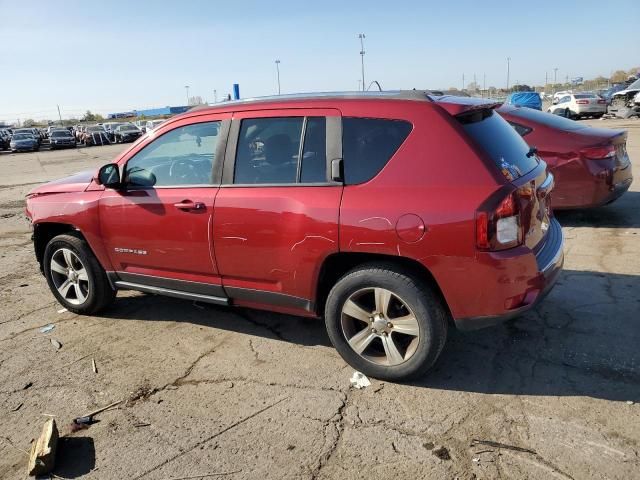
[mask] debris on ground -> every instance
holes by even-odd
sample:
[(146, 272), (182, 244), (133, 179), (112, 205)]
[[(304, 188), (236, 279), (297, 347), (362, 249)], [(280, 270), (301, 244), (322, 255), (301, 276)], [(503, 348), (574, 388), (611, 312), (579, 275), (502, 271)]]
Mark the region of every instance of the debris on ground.
[(53, 324), (48, 324), (40, 329), (40, 332), (43, 333), (48, 333), (52, 331), (55, 327), (55, 325)]
[(92, 369), (95, 375), (96, 374), (98, 373), (98, 372), (96, 364), (95, 359), (92, 358)]
[(635, 403), (632, 401), (627, 401), (626, 404), (628, 405), (632, 405)]
[(25, 403), (21, 402), (10, 410), (12, 411), (10, 412), (15, 412), (19, 410), (24, 404)]
[(358, 371), (354, 371), (354, 372), (350, 380), (351, 386), (357, 389), (361, 389), (367, 387), (371, 385), (371, 383), (367, 377), (362, 373)]
[(533, 450), (524, 448), (516, 446), (509, 445), (497, 442), (485, 440), (472, 439), (471, 447), (475, 446), (480, 445), (490, 446), (495, 448), (499, 448), (528, 453), (535, 455), (538, 453)]
[(428, 450), (433, 450), (435, 448), (435, 444), (432, 442), (425, 442), (424, 444), (423, 442), (423, 447)]
[(50, 341), (51, 344), (58, 350), (62, 348), (62, 343), (57, 340), (53, 338), (51, 338)]
[(28, 382), (23, 386), (23, 390), (29, 389), (33, 384), (33, 383), (29, 381), (30, 382)]
[(73, 419), (72, 427), (72, 431), (76, 431), (80, 429), (86, 428), (97, 421), (93, 418), (98, 414), (110, 409), (122, 403), (122, 400), (100, 408), (87, 414)]
[(59, 314), (66, 312), (67, 312), (67, 309), (65, 308), (63, 308), (59, 310), (56, 312)]
[(138, 428), (143, 427), (147, 427), (152, 425), (149, 423), (142, 422), (140, 423), (133, 424), (133, 427)]
[(433, 455), (442, 460), (451, 460), (451, 457), (447, 448), (443, 446), (432, 451)]
[(54, 419), (50, 418), (45, 423), (39, 437), (32, 445), (31, 451), (29, 455), (28, 470), (28, 474), (32, 476), (38, 476), (47, 474), (53, 470), (55, 466), (55, 457), (57, 444), (59, 435), (57, 427)]

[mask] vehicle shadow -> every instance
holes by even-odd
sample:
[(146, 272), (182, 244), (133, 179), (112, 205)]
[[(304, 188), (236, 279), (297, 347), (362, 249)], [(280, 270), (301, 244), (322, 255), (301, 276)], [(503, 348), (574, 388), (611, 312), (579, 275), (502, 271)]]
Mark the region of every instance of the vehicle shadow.
[[(443, 354), (433, 371), (410, 384), (414, 386), (458, 391), (495, 394), (552, 396), (584, 396), (621, 401), (640, 401), (640, 315), (640, 275), (626, 275), (585, 271), (565, 270), (555, 288), (538, 307), (515, 321), (475, 332), (461, 333), (452, 328)], [(248, 309), (198, 304), (160, 296), (140, 295), (120, 298), (106, 314), (111, 318), (156, 321), (188, 322), (207, 327), (263, 337), (305, 346), (331, 346), (322, 321)]]
[(183, 322), (250, 335), (261, 336), (305, 346), (331, 346), (323, 321), (319, 319), (293, 316), (266, 311), (237, 307), (220, 306), (212, 304), (188, 301), (162, 296), (140, 294), (135, 296), (118, 297), (113, 306), (104, 312), (101, 316), (111, 318), (150, 321)]
[(583, 396), (620, 401), (640, 401), (640, 354), (637, 346), (640, 340), (640, 276), (584, 271), (565, 270), (556, 287), (545, 301), (532, 311), (514, 321), (488, 329), (465, 333), (453, 331), (435, 371), (413, 384), (426, 387), (480, 393), (549, 396)]
[(596, 227), (619, 228), (636, 228), (640, 227), (640, 218), (637, 207), (640, 203), (640, 192), (632, 191), (627, 191), (624, 195), (611, 204), (601, 207), (589, 209), (577, 210), (558, 210), (554, 212), (555, 216), (562, 226), (567, 227)]

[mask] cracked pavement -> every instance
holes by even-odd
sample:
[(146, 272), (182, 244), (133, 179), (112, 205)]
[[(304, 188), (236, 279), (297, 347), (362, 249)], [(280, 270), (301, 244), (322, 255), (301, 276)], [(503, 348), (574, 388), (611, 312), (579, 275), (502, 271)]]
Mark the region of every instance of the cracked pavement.
[[(99, 317), (82, 317), (60, 311), (35, 263), (23, 208), (24, 193), (39, 183), (108, 162), (123, 146), (115, 146), (13, 155), (1, 152), (0, 212), (0, 479), (24, 479), (29, 442), (38, 435), (47, 413), (55, 416), (62, 434), (55, 473), (64, 478), (123, 479), (161, 479), (212, 474), (231, 479), (481, 478), (638, 479), (640, 438), (640, 189), (636, 180), (630, 191), (614, 204), (588, 212), (558, 212), (566, 238), (566, 267), (557, 286), (538, 308), (512, 323), (468, 334), (453, 332), (433, 373), (405, 385), (375, 381), (362, 391), (348, 388), (352, 371), (330, 346), (322, 321), (249, 310), (228, 308), (122, 291), (112, 308)], [(640, 120), (609, 120), (589, 122), (597, 126), (626, 128), (629, 132), (628, 148), (637, 177), (640, 173)], [(124, 403), (97, 416), (98, 422), (87, 429), (71, 432), (71, 419), (121, 399)], [(474, 440), (498, 441), (503, 447), (476, 444)], [(43, 335), (38, 329), (53, 322), (55, 330)], [(56, 351), (49, 339), (58, 339), (64, 347)], [(92, 371), (91, 360), (96, 360), (98, 374)]]

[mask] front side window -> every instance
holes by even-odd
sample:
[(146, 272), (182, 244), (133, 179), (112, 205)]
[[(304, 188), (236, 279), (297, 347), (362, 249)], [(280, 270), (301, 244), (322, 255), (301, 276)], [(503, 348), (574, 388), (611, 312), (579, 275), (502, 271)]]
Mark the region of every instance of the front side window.
[(220, 122), (206, 122), (179, 127), (166, 133), (147, 145), (127, 162), (124, 179), (125, 183), (132, 186), (153, 186), (158, 187), (169, 186), (212, 185), (212, 170), (220, 126)]
[(412, 124), (406, 121), (396, 120), (365, 118), (344, 118), (342, 123), (343, 127), (343, 152), (345, 185), (352, 185), (367, 182), (379, 173), (395, 153), (412, 130)]

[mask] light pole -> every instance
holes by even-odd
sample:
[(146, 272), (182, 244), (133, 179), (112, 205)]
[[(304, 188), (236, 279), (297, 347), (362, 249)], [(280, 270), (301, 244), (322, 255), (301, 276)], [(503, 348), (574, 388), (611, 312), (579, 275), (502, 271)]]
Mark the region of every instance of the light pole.
[(558, 68), (557, 67), (553, 69), (554, 71), (554, 87), (553, 89), (555, 94), (555, 90), (557, 83), (557, 72)]
[(506, 90), (509, 91), (509, 85), (510, 67), (510, 57), (507, 57), (507, 81)]
[(361, 56), (361, 60), (362, 82), (362, 90), (364, 91), (366, 87), (365, 78), (364, 61), (364, 57), (365, 53), (363, 40), (366, 38), (364, 33), (360, 33), (358, 36), (359, 40), (360, 38), (361, 48), (360, 54)]
[(187, 102), (187, 106), (189, 106), (189, 90), (190, 86), (189, 85), (185, 85), (186, 92)]
[(215, 88), (213, 92), (214, 94), (214, 103), (217, 103), (217, 91)]
[(276, 59), (275, 61), (277, 73), (277, 79), (278, 91), (278, 95), (282, 94), (281, 93), (280, 77), (279, 68), (279, 64), (281, 63), (279, 59)]

